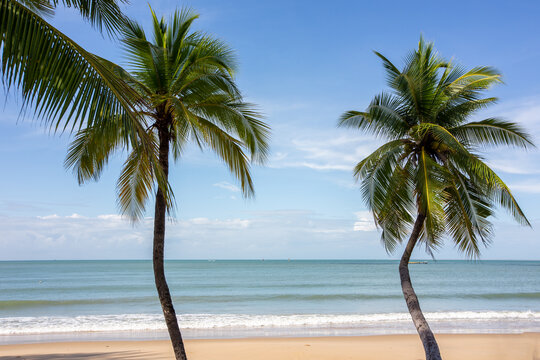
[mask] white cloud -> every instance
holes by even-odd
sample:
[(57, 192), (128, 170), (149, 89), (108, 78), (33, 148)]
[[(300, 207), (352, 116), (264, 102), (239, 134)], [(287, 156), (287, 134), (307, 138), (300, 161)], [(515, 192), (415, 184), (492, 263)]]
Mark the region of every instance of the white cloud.
[(239, 192), (242, 190), (237, 186), (235, 185), (225, 181), (224, 181), (217, 183), (213, 184), (213, 186), (217, 187), (233, 192)]
[(511, 121), (516, 122), (525, 127), (527, 131), (536, 137), (540, 135), (540, 96), (533, 96), (525, 98), (519, 99), (512, 101), (507, 101), (498, 106), (492, 108), (492, 112), (494, 116), (501, 116)]
[(203, 226), (206, 228), (213, 227), (211, 228), (230, 229), (243, 229), (247, 228), (250, 224), (250, 220), (244, 219), (224, 219), (226, 220), (202, 218), (195, 218), (184, 220), (179, 221), (180, 227), (185, 226), (189, 227), (194, 226)]
[(341, 229), (340, 228), (336, 229), (314, 229), (310, 231), (314, 233), (329, 234), (343, 234), (349, 232), (345, 229)]
[(537, 180), (533, 181), (528, 180), (530, 181), (524, 181), (508, 184), (509, 188), (513, 191), (528, 193), (535, 194), (540, 194), (540, 181)]
[(331, 170), (346, 171), (350, 171), (353, 167), (348, 165), (330, 164), (319, 164), (311, 162), (290, 162), (292, 163), (287, 163), (282, 165), (282, 167), (286, 168), (287, 167), (291, 168), (296, 167), (302, 167), (311, 169), (316, 170)]
[[(310, 130), (310, 132), (300, 137), (291, 138), (287, 141), (278, 145), (279, 149), (275, 156), (270, 159), (269, 166), (275, 168), (307, 168), (319, 171), (344, 171), (351, 172), (356, 163), (360, 161), (372, 152), (378, 146), (379, 141), (370, 136), (365, 136), (361, 134), (353, 132), (344, 134), (344, 130), (338, 129), (327, 129), (319, 131)], [(291, 133), (298, 133), (296, 130)]]
[[(328, 217), (304, 210), (276, 210), (251, 213), (249, 217), (217, 219), (202, 217), (175, 220), (167, 223), (166, 235), (167, 241), (167, 256), (171, 258), (225, 258), (320, 257), (320, 254), (328, 254), (348, 246), (359, 246), (359, 243), (371, 240), (371, 236), (363, 237), (353, 230), (356, 222), (364, 220), (361, 216), (345, 218)], [(151, 256), (153, 219), (147, 217), (134, 226), (120, 215), (108, 214), (91, 217), (76, 214), (67, 216), (54, 215), (35, 217), (26, 217), (0, 216), (0, 227), (4, 233), (0, 240), (0, 246), (3, 250), (0, 259), (62, 259), (66, 258), (89, 259), (147, 258)], [(327, 247), (333, 249), (329, 253)]]
[[(349, 129), (328, 128), (322, 129), (308, 129), (295, 126), (293, 121), (291, 124), (278, 126), (276, 130), (274, 146), (275, 154), (270, 158), (269, 166), (275, 168), (305, 168), (320, 171), (344, 171), (351, 172), (355, 164), (368, 155), (380, 145), (381, 141), (369, 135)], [(540, 96), (514, 101), (507, 101), (483, 113), (479, 118), (484, 118), (493, 116), (505, 118), (523, 125), (528, 132), (530, 132), (535, 142), (540, 146)], [(489, 149), (484, 153), (488, 159), (489, 164), (498, 171), (514, 175), (540, 174), (540, 152), (534, 148), (526, 152), (521, 149), (503, 148)]]
[(354, 224), (354, 228), (353, 226), (354, 231), (375, 231), (376, 229), (372, 213), (369, 211), (361, 211), (354, 214), (357, 216), (357, 220)]
[[(253, 213), (249, 218), (215, 219), (200, 217), (167, 222), (166, 239), (166, 258), (267, 258), (387, 258), (386, 254), (380, 244), (370, 211), (359, 211), (348, 217), (331, 217), (304, 210), (276, 210)], [(145, 218), (135, 226), (117, 216), (102, 215), (94, 217), (80, 216), (57, 216), (15, 217), (0, 216), (0, 226), (2, 233), (0, 240), (0, 260), (48, 259), (151, 259), (152, 247), (152, 218)], [(498, 222), (494, 245), (483, 252), (487, 258), (524, 258), (523, 253), (515, 249), (528, 249), (526, 254), (537, 254), (538, 243), (531, 229)], [(438, 258), (460, 258), (449, 240), (445, 249), (437, 254)], [(519, 239), (519, 247), (513, 244)]]
[[(539, 174), (540, 170), (537, 165), (532, 158), (522, 158), (525, 156), (513, 155), (511, 159), (504, 159), (500, 158), (493, 160), (487, 162), (489, 166), (495, 170), (504, 172), (510, 174), (522, 175), (526, 175)], [(499, 155), (502, 157), (503, 155)]]
[(285, 159), (288, 155), (287, 153), (279, 152), (275, 152), (277, 153), (273, 154), (270, 160), (270, 162), (276, 162)]
[(128, 218), (124, 216), (116, 214), (105, 214), (103, 215), (98, 215), (97, 218), (103, 220), (113, 221), (118, 222), (118, 221), (127, 220)]
[(39, 216), (37, 217), (40, 219), (45, 220), (56, 219), (60, 217), (56, 214), (51, 214), (53, 215)]

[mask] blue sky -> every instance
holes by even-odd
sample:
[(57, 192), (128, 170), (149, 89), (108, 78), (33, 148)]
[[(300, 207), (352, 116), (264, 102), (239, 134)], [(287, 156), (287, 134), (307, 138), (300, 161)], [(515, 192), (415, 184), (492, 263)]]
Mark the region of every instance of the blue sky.
[[(247, 99), (258, 104), (272, 127), (272, 153), (267, 166), (253, 168), (256, 191), (256, 199), (243, 201), (234, 179), (214, 156), (192, 147), (181, 161), (172, 167), (171, 178), (178, 204), (177, 217), (168, 224), (166, 256), (172, 258), (398, 258), (399, 251), (389, 257), (384, 251), (352, 177), (351, 167), (377, 146), (378, 140), (357, 132), (336, 128), (336, 122), (342, 111), (364, 109), (374, 95), (385, 89), (383, 68), (372, 50), (381, 52), (397, 64), (416, 45), (421, 34), (434, 44), (442, 55), (466, 66), (493, 65), (503, 73), (505, 84), (492, 90), (491, 94), (500, 98), (499, 103), (477, 117), (500, 116), (522, 123), (540, 146), (540, 25), (537, 20), (540, 3), (527, 1), (512, 4), (502, 1), (485, 1), (417, 2), (299, 1), (201, 1), (186, 2), (149, 1), (157, 14), (167, 15), (180, 5), (190, 6), (202, 15), (194, 27), (224, 39), (236, 51), (239, 62), (238, 82)], [(151, 258), (151, 211), (147, 212), (147, 219), (134, 227), (117, 214), (115, 186), (123, 156), (115, 157), (99, 182), (79, 187), (74, 176), (62, 167), (70, 135), (51, 135), (30, 115), (19, 117), (19, 100), (13, 90), (3, 103), (0, 119), (0, 155), (2, 170), (0, 181), (0, 259), (84, 259)], [(493, 245), (484, 251), (483, 259), (539, 259), (540, 193), (540, 154), (538, 150), (489, 149), (486, 153), (489, 162), (512, 188), (533, 225), (533, 229), (519, 227), (502, 213), (494, 220), (497, 229)], [(71, 10), (59, 10), (56, 17), (49, 21), (91, 51), (121, 64), (125, 62), (119, 46), (94, 31)], [(124, 10), (143, 24), (150, 22), (147, 2), (134, 2)], [(450, 243), (436, 254), (438, 259), (463, 258)], [(414, 256), (427, 258), (419, 249)]]

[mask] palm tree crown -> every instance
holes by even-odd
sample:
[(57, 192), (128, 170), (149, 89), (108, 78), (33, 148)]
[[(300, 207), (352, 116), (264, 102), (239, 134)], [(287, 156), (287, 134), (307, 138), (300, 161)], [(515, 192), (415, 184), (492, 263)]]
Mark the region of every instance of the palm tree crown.
[(476, 67), (469, 70), (441, 59), (430, 44), (421, 39), (418, 48), (407, 57), (404, 68), (400, 70), (381, 54), (376, 53), (382, 60), (391, 92), (376, 95), (365, 112), (349, 111), (342, 115), (338, 125), (362, 130), (388, 140), (388, 141), (355, 166), (354, 175), (360, 181), (364, 200), (373, 213), (376, 223), (382, 230), (381, 240), (389, 252), (409, 233), (418, 213), (425, 217), (419, 240), (424, 243), (429, 253), (440, 245), (444, 234), (449, 235), (460, 250), (472, 257), (479, 256), (479, 243), (489, 244), (492, 233), (490, 218), (497, 204), (508, 210), (519, 223), (530, 225), (508, 187), (476, 152), (488, 146), (507, 145), (526, 148), (534, 146), (526, 133), (516, 124), (496, 118), (489, 118), (478, 121), (469, 121), (472, 115), (493, 103), (498, 99), (483, 96), (483, 91), (501, 82), (501, 75), (492, 67)]
[(107, 63), (108, 67), (144, 100), (138, 112), (141, 127), (145, 128), (151, 144), (146, 144), (138, 139), (127, 139), (130, 124), (121, 117), (111, 117), (106, 125), (89, 127), (80, 131), (71, 145), (66, 161), (66, 166), (74, 168), (80, 183), (90, 179), (97, 179), (109, 157), (114, 151), (129, 148), (130, 152), (118, 182), (119, 205), (122, 211), (136, 219), (143, 215), (145, 203), (155, 183), (167, 194), (169, 211), (173, 205), (171, 189), (162, 181), (165, 174), (156, 161), (159, 157), (159, 143), (169, 142), (174, 160), (179, 159), (187, 142), (191, 140), (201, 147), (209, 147), (220, 157), (239, 180), (246, 196), (253, 195), (253, 185), (250, 173), (250, 161), (263, 162), (267, 154), (267, 141), (269, 130), (251, 104), (244, 102), (232, 78), (235, 67), (234, 54), (224, 43), (204, 34), (190, 31), (191, 24), (198, 16), (189, 10), (176, 11), (168, 23), (157, 18), (153, 11), (153, 39), (149, 40), (141, 26), (129, 20), (123, 31), (123, 42), (132, 72), (127, 72), (115, 64)]

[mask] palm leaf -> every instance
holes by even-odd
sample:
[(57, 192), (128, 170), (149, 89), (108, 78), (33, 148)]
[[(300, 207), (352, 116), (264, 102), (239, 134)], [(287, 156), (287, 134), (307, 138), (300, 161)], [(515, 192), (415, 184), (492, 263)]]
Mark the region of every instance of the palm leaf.
[[(128, 0), (60, 0), (63, 4), (67, 7), (72, 7), (78, 10), (82, 17), (89, 21), (91, 25), (98, 29), (100, 32), (106, 30), (111, 35), (116, 34), (123, 24), (126, 19), (119, 6), (119, 3), (128, 3)], [(58, 5), (59, 0), (52, 0), (55, 7)]]
[(0, 5), (0, 25), (2, 50), (1, 67), (3, 84), (9, 89), (13, 85), (22, 91), (23, 107), (33, 106), (36, 110), (36, 115), (42, 118), (55, 130), (65, 130), (69, 126), (73, 129), (82, 127), (84, 123), (90, 126), (116, 116), (130, 117), (136, 123), (135, 109), (141, 101), (139, 95), (123, 82), (115, 77), (108, 67), (103, 65), (102, 59), (88, 52), (30, 10), (16, 1), (2, 1)]
[(490, 167), (477, 157), (472, 156), (467, 158), (454, 158), (453, 160), (454, 164), (464, 172), (468, 174), (473, 182), (483, 185), (485, 188), (485, 194), (499, 203), (499, 205), (510, 212), (510, 213), (518, 223), (525, 225), (530, 226), (530, 223), (525, 215), (508, 187), (504, 182)]
[(349, 111), (343, 114), (339, 121), (338, 126), (354, 128), (370, 133), (376, 136), (381, 136), (390, 139), (395, 139), (403, 137), (406, 133), (410, 126), (405, 115), (401, 110), (402, 105), (398, 97), (383, 93), (374, 98), (365, 112)]
[(80, 186), (88, 180), (97, 181), (102, 171), (107, 164), (109, 157), (116, 149), (123, 146), (128, 146), (123, 141), (124, 137), (122, 133), (123, 128), (114, 118), (103, 126), (95, 127), (88, 127), (79, 131), (70, 145), (68, 151), (64, 164), (66, 168), (71, 168), (76, 175)]
[(211, 122), (203, 118), (197, 118), (197, 131), (206, 144), (222, 159), (232, 173), (240, 182), (243, 195), (247, 197), (254, 197), (254, 187), (250, 172), (250, 163), (249, 158), (245, 153), (243, 149), (243, 143), (230, 135)]
[(151, 162), (147, 151), (143, 146), (134, 148), (125, 163), (123, 167), (117, 183), (118, 203), (121, 212), (129, 215), (133, 222), (139, 220), (143, 217), (146, 203), (154, 187), (154, 167)]
[(377, 213), (376, 217), (378, 225), (382, 228), (381, 241), (385, 249), (388, 253), (392, 253), (410, 231), (414, 222), (413, 215), (416, 211), (413, 199), (413, 186), (410, 175), (412, 164), (412, 158), (410, 158), (404, 166), (396, 166), (388, 182), (387, 195), (384, 203), (382, 207)]
[(418, 212), (425, 215), (424, 226), (421, 238), (424, 242), (429, 253), (440, 245), (441, 238), (444, 231), (444, 224), (443, 220), (444, 216), (443, 203), (441, 196), (441, 191), (445, 185), (443, 175), (444, 169), (428, 156), (426, 149), (423, 147), (418, 155), (418, 167), (415, 176), (415, 191), (419, 207)]
[(514, 123), (494, 118), (489, 118), (481, 121), (471, 122), (448, 130), (464, 143), (471, 145), (499, 146), (502, 145), (526, 148), (534, 147), (531, 137), (521, 127)]

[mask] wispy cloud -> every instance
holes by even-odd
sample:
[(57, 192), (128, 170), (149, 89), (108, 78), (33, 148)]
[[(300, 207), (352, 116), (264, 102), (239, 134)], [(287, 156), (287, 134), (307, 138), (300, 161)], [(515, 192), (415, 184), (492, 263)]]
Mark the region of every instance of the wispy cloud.
[(331, 130), (322, 130), (318, 131), (312, 130), (307, 134), (302, 136), (290, 138), (288, 142), (283, 142), (279, 144), (279, 150), (274, 157), (271, 158), (269, 166), (275, 168), (306, 168), (319, 171), (352, 171), (354, 165), (372, 152), (380, 142), (371, 137), (360, 135), (356, 133), (345, 134), (342, 129), (333, 129)]
[(489, 114), (491, 116), (499, 116), (520, 124), (526, 128), (532, 135), (536, 137), (540, 135), (540, 95), (537, 95), (524, 98), (506, 101), (497, 106), (493, 107)]
[[(319, 171), (351, 171), (355, 164), (368, 155), (380, 145), (382, 141), (361, 133), (349, 129), (327, 128), (315, 128), (307, 129), (293, 123), (276, 127), (275, 139), (279, 139), (274, 144), (274, 153), (269, 162), (269, 166), (275, 168), (304, 168)], [(518, 122), (530, 133), (536, 143), (540, 143), (540, 96), (506, 102), (480, 115), (479, 118), (495, 116)], [(531, 174), (540, 174), (540, 152), (534, 148), (525, 152), (521, 149), (495, 148), (486, 151), (489, 164), (496, 170), (510, 174), (522, 175)], [(302, 108), (311, 108), (303, 103)]]
[(529, 181), (525, 181), (517, 182), (509, 184), (509, 188), (514, 191), (533, 194), (540, 194), (540, 181), (536, 180), (527, 180)]
[[(358, 236), (358, 229), (368, 234), (373, 228), (366, 223), (358, 228), (358, 222), (364, 221), (363, 217), (352, 214), (347, 218), (330, 217), (303, 210), (277, 210), (252, 213), (250, 217), (240, 218), (215, 218), (199, 217), (175, 220), (168, 223), (167, 232), (168, 256), (173, 258), (184, 257), (200, 258), (213, 257), (217, 258), (284, 257), (302, 257), (301, 253), (320, 253), (330, 243), (335, 247), (345, 246), (350, 243), (370, 239), (374, 235)], [(118, 214), (105, 214), (93, 217), (74, 214), (67, 216), (52, 214), (35, 217), (14, 217), (0, 216), (0, 226), (3, 232), (0, 242), (1, 249), (0, 259), (51, 259), (74, 258), (90, 259), (115, 258), (147, 258), (151, 256), (153, 218), (145, 218), (135, 226)]]
[[(359, 211), (348, 217), (331, 217), (305, 210), (291, 210), (286, 209), (250, 213), (251, 217), (225, 219), (198, 217), (169, 222), (167, 228), (167, 258), (321, 258), (321, 254), (326, 258), (386, 258), (386, 254), (378, 241), (379, 237), (369, 211)], [(0, 226), (2, 230), (0, 260), (37, 259), (132, 259), (150, 258), (152, 249), (152, 218), (146, 218), (134, 227), (120, 216), (115, 214), (106, 214), (93, 217), (74, 214), (69, 216), (45, 215), (38, 217), (14, 217), (0, 216)], [(493, 247), (483, 252), (493, 258), (511, 258), (516, 256), (514, 241), (519, 238), (519, 248), (527, 247), (534, 254), (538, 244), (530, 229), (499, 223)], [(439, 254), (438, 258), (455, 258), (460, 256), (448, 241), (446, 249)]]
[(504, 172), (509, 174), (524, 175), (540, 174), (540, 168), (536, 161), (536, 156), (531, 156), (531, 154), (526, 154), (527, 156), (515, 154), (509, 158), (500, 158), (505, 155), (499, 155), (497, 159), (492, 160), (488, 160), (488, 164), (495, 170)]
[(225, 181), (224, 181), (217, 183), (213, 184), (213, 186), (217, 187), (233, 192), (239, 192), (242, 190), (237, 186), (235, 185)]
[(188, 227), (200, 227), (204, 226), (206, 229), (211, 228), (224, 230), (225, 229), (245, 229), (249, 227), (251, 221), (247, 219), (224, 219), (226, 220), (204, 218), (203, 216), (199, 218), (194, 218), (186, 220), (180, 221), (178, 225)]
[(369, 211), (359, 211), (361, 212), (356, 212), (355, 215), (357, 216), (357, 220), (354, 224), (353, 230), (356, 231), (375, 231), (376, 229), (372, 213)]

